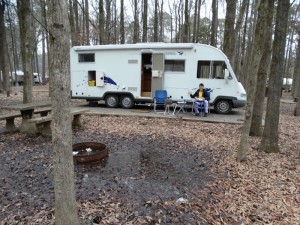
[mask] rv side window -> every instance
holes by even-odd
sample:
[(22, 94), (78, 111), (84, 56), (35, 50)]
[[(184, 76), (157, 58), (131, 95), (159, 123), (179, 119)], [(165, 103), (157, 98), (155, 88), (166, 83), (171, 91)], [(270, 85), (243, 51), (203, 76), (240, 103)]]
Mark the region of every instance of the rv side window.
[(86, 53), (82, 54), (78, 54), (78, 59), (80, 63), (83, 62), (95, 62), (95, 54), (93, 53)]
[(215, 79), (224, 79), (225, 75), (225, 69), (227, 68), (225, 62), (223, 61), (213, 61), (212, 64), (212, 78)]
[(216, 79), (224, 79), (225, 73), (226, 65), (224, 61), (198, 61), (197, 74), (197, 78)]
[(210, 69), (211, 61), (198, 61), (197, 74), (197, 78), (205, 78), (209, 79), (210, 77)]
[(185, 61), (183, 60), (165, 60), (165, 71), (178, 72), (184, 72), (185, 70)]

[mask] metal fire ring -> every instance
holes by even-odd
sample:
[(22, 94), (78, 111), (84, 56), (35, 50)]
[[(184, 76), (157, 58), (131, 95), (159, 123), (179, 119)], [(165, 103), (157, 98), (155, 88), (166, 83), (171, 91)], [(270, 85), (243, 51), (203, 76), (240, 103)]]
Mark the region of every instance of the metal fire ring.
[(83, 143), (78, 143), (73, 145), (73, 157), (75, 162), (78, 163), (90, 163), (99, 161), (103, 159), (108, 156), (108, 150), (105, 144), (100, 143), (96, 142), (81, 142)]

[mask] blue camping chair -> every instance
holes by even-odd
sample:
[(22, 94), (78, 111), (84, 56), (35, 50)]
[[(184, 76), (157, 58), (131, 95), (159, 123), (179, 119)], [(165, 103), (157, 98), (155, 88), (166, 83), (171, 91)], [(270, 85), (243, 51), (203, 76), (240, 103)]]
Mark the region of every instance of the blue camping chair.
[[(172, 102), (172, 100), (168, 98), (166, 90), (155, 90), (155, 96), (153, 100), (154, 100), (154, 112), (157, 113), (163, 113), (165, 115), (170, 114), (170, 109), (172, 106), (174, 110), (173, 111), (172, 115), (175, 115), (175, 112), (177, 104)], [(157, 111), (157, 106), (163, 106), (165, 108), (164, 111)]]

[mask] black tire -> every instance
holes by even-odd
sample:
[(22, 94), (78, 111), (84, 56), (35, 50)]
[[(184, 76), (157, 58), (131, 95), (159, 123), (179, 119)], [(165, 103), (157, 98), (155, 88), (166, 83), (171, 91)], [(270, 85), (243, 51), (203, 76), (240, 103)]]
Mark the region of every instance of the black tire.
[(134, 102), (133, 98), (129, 95), (123, 95), (125, 96), (121, 96), (120, 104), (122, 108), (129, 109), (130, 109), (134, 106)]
[(117, 95), (111, 94), (110, 94), (106, 96), (105, 101), (105, 105), (110, 108), (114, 108), (118, 107), (119, 103), (119, 99)]
[(227, 114), (231, 112), (232, 110), (232, 102), (229, 100), (219, 99), (221, 100), (216, 100), (218, 101), (214, 104), (214, 108), (216, 112), (216, 113), (221, 114)]

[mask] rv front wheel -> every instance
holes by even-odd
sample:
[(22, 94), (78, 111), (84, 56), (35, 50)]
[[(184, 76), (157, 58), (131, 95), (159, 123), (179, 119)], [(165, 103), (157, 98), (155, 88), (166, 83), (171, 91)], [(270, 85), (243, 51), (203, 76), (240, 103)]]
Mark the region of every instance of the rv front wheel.
[(232, 108), (232, 104), (230, 100), (225, 100), (221, 99), (219, 100), (214, 104), (214, 108), (217, 113), (220, 114), (227, 114), (231, 112)]
[(119, 102), (118, 96), (117, 95), (109, 94), (111, 95), (107, 95), (105, 99), (105, 103), (107, 107), (112, 108), (116, 108), (118, 106)]
[(122, 108), (124, 108), (128, 109), (132, 108), (134, 104), (134, 99), (133, 101), (132, 97), (128, 96), (122, 96), (121, 99), (120, 103)]

